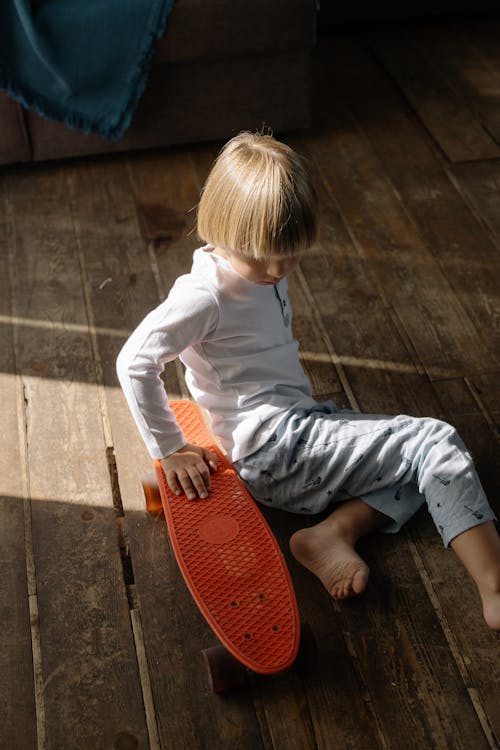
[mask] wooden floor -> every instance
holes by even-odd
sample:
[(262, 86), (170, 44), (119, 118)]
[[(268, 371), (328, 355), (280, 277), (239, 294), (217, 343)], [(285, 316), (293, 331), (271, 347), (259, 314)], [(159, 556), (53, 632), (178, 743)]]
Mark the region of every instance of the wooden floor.
[[(0, 746), (9, 750), (131, 748), (265, 750), (483, 750), (500, 746), (500, 638), (484, 626), (475, 589), (451, 550), (444, 550), (425, 510), (399, 536), (375, 535), (360, 546), (372, 572), (366, 594), (341, 604), (332, 602), (314, 577), (289, 560), (302, 614), (320, 642), (320, 660), (314, 671), (251, 679), (248, 688), (220, 698), (207, 692), (197, 653), (215, 640), (189, 597), (169, 547), (164, 522), (145, 515), (139, 477), (151, 466), (116, 382), (114, 358), (128, 334), (187, 268), (197, 241), (191, 230), (200, 188), (220, 143), (149, 153), (4, 169), (0, 176), (0, 398), (2, 405), (0, 472)], [(320, 41), (315, 62), (315, 124), (310, 132), (287, 139), (316, 162), (322, 197), (322, 240), (290, 282), (303, 361), (318, 397), (368, 412), (432, 415), (455, 423), (471, 450), (492, 505), (500, 512), (500, 15), (341, 31)], [(286, 554), (288, 536), (302, 521), (278, 512), (268, 517)], [(186, 394), (179, 369), (172, 365), (165, 377), (171, 396)]]

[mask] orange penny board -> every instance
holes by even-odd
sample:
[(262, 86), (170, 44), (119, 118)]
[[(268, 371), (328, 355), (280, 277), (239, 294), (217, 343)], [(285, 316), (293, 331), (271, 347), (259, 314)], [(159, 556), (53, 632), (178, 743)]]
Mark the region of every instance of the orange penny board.
[(196, 603), (222, 644), (243, 664), (258, 673), (270, 674), (286, 669), (296, 660), (300, 636), (300, 628), (297, 604), (288, 569), (281, 551), (267, 523), (226, 457), (222, 454), (195, 403), (185, 400), (169, 402), (189, 442), (208, 448), (218, 455), (218, 470), (210, 476), (212, 488), (207, 499), (189, 500), (183, 495), (177, 496), (169, 489), (160, 461), (155, 462), (162, 502), (171, 541), (181, 572)]

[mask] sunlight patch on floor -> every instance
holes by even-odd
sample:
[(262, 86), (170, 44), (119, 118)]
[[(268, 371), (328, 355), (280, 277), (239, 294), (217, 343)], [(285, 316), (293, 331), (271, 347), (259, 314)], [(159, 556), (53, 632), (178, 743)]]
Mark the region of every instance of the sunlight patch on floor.
[[(89, 333), (89, 325), (65, 322), (28, 318), (17, 316), (12, 316), (0, 315), (0, 324), (5, 324), (17, 326), (25, 326), (48, 330), (60, 330), (79, 333)], [(102, 327), (95, 327), (95, 331), (97, 335), (101, 335), (112, 336), (120, 338), (128, 338), (132, 330)]]
[[(411, 362), (407, 363), (373, 358), (367, 358), (355, 357), (347, 355), (339, 355), (306, 351), (301, 351), (299, 354), (300, 359), (305, 362), (331, 363), (333, 367), (337, 365), (343, 366), (371, 370), (387, 371), (414, 375), (418, 372), (415, 365)], [(439, 367), (431, 367), (426, 370), (428, 375), (433, 378), (440, 379), (450, 379), (456, 377), (456, 373)]]

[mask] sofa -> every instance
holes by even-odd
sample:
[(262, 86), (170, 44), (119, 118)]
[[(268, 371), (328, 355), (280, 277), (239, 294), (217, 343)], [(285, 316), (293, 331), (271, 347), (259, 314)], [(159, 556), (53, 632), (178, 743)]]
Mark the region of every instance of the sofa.
[(166, 34), (157, 44), (146, 90), (138, 105), (130, 127), (121, 139), (113, 140), (71, 129), (64, 125), (44, 118), (23, 108), (0, 91), (0, 164), (36, 161), (227, 138), (242, 129), (254, 130), (269, 124), (275, 132), (291, 131), (309, 127), (311, 115), (310, 59), (316, 36), (316, 0), (181, 0), (177, 0), (168, 21)]

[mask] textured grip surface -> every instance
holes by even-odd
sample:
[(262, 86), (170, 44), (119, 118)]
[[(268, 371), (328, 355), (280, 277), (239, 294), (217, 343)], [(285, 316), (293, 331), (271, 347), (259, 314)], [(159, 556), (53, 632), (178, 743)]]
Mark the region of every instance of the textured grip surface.
[(272, 673), (285, 669), (293, 663), (297, 653), (300, 629), (297, 605), (289, 573), (280, 549), (268, 525), (227, 459), (217, 446), (198, 408), (193, 402), (182, 400), (169, 403), (189, 442), (203, 446), (217, 453), (219, 460), (217, 472), (211, 475), (212, 488), (207, 499), (190, 501), (184, 495), (176, 496), (169, 490), (160, 462), (155, 462), (170, 537), (182, 574), (198, 606), (221, 641), (240, 661), (255, 672)]

